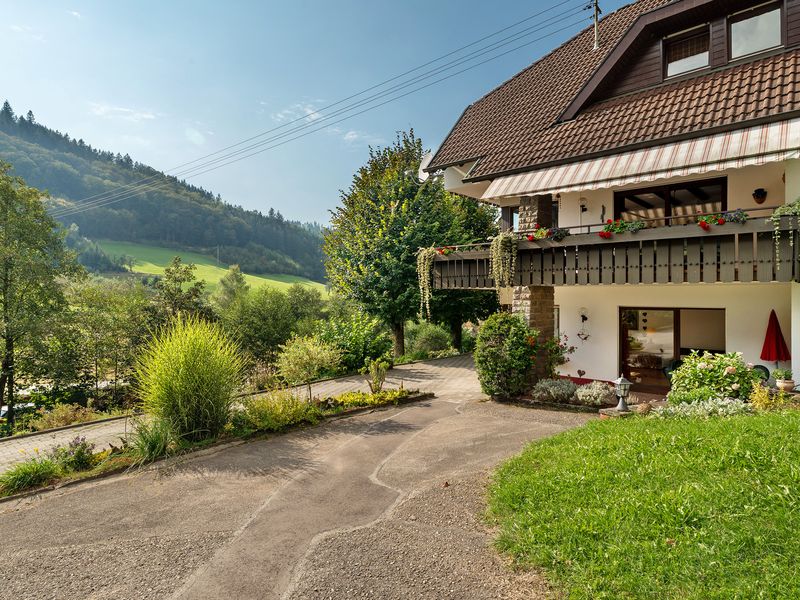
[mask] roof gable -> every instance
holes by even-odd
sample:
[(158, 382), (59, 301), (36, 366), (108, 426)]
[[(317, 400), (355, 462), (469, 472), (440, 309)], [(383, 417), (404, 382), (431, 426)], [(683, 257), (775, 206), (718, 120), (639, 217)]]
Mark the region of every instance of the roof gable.
[[(605, 17), (600, 23), (601, 49), (593, 52), (594, 35), (591, 26), (467, 108), (441, 146), (427, 169), (432, 170), (477, 160), (465, 181), (478, 181), (509, 173), (519, 172), (640, 146), (654, 145), (674, 139), (726, 128), (735, 128), (753, 120), (787, 118), (800, 109), (800, 50), (785, 47), (765, 56), (664, 82), (646, 89), (603, 100), (605, 82), (613, 83), (615, 72), (625, 68), (623, 57), (636, 54), (638, 39), (659, 39), (668, 28), (687, 23), (690, 19), (739, 6), (746, 0), (640, 0)], [(800, 18), (800, 0), (796, 1)]]

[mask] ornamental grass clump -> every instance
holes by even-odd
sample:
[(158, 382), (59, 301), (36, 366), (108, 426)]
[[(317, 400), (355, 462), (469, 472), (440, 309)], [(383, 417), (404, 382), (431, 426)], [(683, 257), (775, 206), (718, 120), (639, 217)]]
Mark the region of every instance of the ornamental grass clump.
[(670, 403), (686, 402), (690, 394), (695, 390), (704, 388), (703, 399), (714, 398), (736, 398), (747, 399), (760, 379), (757, 372), (742, 360), (742, 353), (714, 354), (707, 352), (699, 353), (693, 350), (690, 355), (683, 359), (683, 364), (672, 374), (671, 389), (667, 397)]
[(151, 420), (143, 419), (137, 420), (134, 425), (134, 431), (129, 441), (129, 451), (134, 460), (135, 464), (141, 465), (152, 462), (160, 458), (167, 456), (176, 450), (179, 442), (169, 422), (163, 419), (156, 418)]
[(136, 370), (138, 392), (145, 409), (153, 418), (165, 421), (177, 437), (188, 441), (197, 441), (218, 436), (228, 422), (234, 395), (243, 383), (245, 360), (238, 346), (227, 336), (219, 325), (191, 317), (178, 317), (171, 326), (158, 333), (139, 358)]
[(61, 472), (58, 464), (49, 458), (36, 456), (24, 462), (16, 464), (0, 476), (0, 496), (6, 496), (14, 494), (29, 488), (39, 487), (49, 484), (58, 478)]

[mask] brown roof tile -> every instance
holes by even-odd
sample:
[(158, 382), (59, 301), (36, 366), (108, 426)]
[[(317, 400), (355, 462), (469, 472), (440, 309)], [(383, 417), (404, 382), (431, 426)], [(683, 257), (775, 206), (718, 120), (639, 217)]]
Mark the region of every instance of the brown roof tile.
[(601, 23), (601, 37), (607, 42), (600, 51), (592, 52), (593, 34), (589, 28), (532, 65), (467, 108), (436, 154), (429, 169), (481, 157), (470, 178), (479, 178), (536, 167), (658, 140), (776, 115), (800, 109), (800, 50), (792, 50), (755, 61), (597, 103), (584, 110), (572, 121), (557, 123), (559, 117), (628, 29), (640, 15), (665, 4), (670, 0), (640, 0), (609, 15)]

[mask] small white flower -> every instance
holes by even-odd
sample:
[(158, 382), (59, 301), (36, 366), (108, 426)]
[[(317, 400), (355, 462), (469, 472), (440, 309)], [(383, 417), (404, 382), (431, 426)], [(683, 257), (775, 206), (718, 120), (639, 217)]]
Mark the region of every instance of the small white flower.
[(735, 383), (731, 385), (731, 389), (735, 390), (739, 390), (740, 389), (740, 385), (741, 384)]

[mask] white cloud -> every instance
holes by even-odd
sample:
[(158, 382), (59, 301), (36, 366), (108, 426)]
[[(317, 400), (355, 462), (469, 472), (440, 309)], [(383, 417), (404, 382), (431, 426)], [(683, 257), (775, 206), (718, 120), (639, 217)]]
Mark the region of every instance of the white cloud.
[(43, 34), (31, 27), (17, 24), (13, 24), (9, 26), (10, 30), (14, 32), (20, 36), (36, 42), (44, 42), (45, 38)]
[(342, 136), (342, 140), (349, 145), (377, 145), (385, 143), (385, 140), (367, 132), (356, 130), (347, 130)]
[[(324, 116), (319, 111), (315, 103), (311, 102), (298, 102), (280, 111), (271, 114), (271, 118), (277, 123), (286, 123), (296, 121), (302, 119), (309, 123), (316, 121)], [(261, 104), (264, 105), (263, 101)]]
[(82, 19), (82, 17), (81, 13), (75, 10), (69, 10), (66, 12), (72, 16), (78, 19)]
[(90, 106), (91, 113), (99, 117), (110, 119), (115, 119), (124, 120), (132, 122), (141, 122), (156, 119), (159, 115), (151, 111), (116, 106), (105, 104), (92, 102)]
[(200, 146), (204, 145), (206, 140), (204, 135), (199, 131), (191, 127), (187, 127), (185, 130), (185, 135), (186, 139), (195, 145)]

